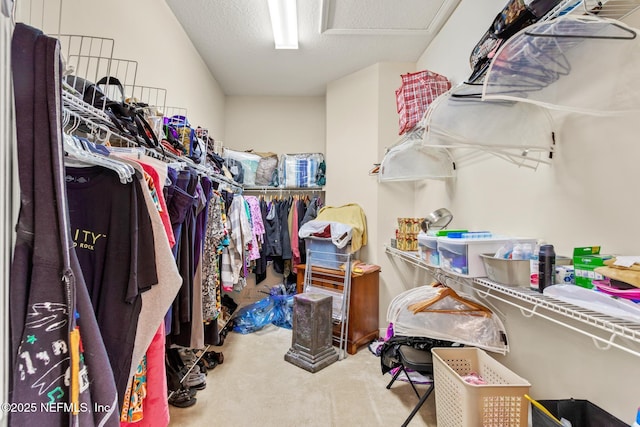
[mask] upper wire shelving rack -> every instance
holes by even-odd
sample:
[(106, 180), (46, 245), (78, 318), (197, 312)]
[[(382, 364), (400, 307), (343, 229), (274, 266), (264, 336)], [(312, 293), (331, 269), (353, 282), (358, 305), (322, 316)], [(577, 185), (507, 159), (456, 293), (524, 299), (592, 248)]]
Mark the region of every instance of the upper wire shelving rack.
[[(592, 69), (600, 69), (598, 74), (602, 75), (602, 64), (615, 64), (606, 69), (614, 73), (618, 64), (603, 57), (624, 61), (639, 43), (628, 42), (636, 36), (617, 22), (640, 8), (640, 0), (562, 0), (536, 23), (506, 41), (494, 56), (488, 68), (477, 81), (461, 83), (436, 99), (428, 108), (423, 119), (425, 127), (422, 147), (426, 150), (449, 150), (452, 154), (457, 168), (474, 161), (484, 154), (492, 155), (519, 166), (536, 170), (539, 164), (551, 164), (556, 142), (556, 125), (550, 111), (556, 109), (588, 114), (606, 115), (640, 111), (640, 102), (625, 89), (635, 76), (593, 79)], [(569, 28), (569, 35), (554, 34), (557, 28)], [(543, 31), (548, 28), (547, 34), (529, 33)], [(418, 174), (415, 179), (422, 179), (428, 176)], [(588, 84), (590, 91), (579, 90)], [(602, 28), (607, 28), (608, 34), (603, 34)], [(593, 61), (594, 56), (600, 59)]]
[[(66, 113), (83, 122), (91, 129), (98, 129), (107, 133), (106, 138), (110, 136), (116, 136), (130, 146), (136, 146), (137, 142), (119, 133), (113, 122), (106, 113), (106, 97), (102, 102), (95, 96), (96, 92), (91, 92), (88, 83), (96, 83), (102, 78), (117, 78), (124, 87), (134, 88), (136, 84), (137, 69), (138, 65), (136, 61), (113, 58), (114, 40), (109, 38), (98, 37), (83, 35), (57, 34), (61, 48), (61, 53), (64, 63), (62, 99), (64, 109)], [(118, 100), (123, 96), (114, 85), (100, 87), (108, 98)]]

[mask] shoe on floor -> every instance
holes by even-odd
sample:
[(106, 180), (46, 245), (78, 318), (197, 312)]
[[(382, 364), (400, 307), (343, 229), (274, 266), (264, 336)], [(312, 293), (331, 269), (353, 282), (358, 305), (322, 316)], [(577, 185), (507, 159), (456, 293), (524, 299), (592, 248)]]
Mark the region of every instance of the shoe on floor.
[(184, 390), (186, 390), (187, 391), (190, 397), (195, 397), (197, 393), (198, 390), (197, 390), (193, 388), (187, 388), (185, 385)]
[(180, 389), (172, 393), (169, 399), (168, 398), (168, 403), (176, 407), (182, 408), (186, 408), (194, 405), (197, 401), (196, 397), (191, 396), (189, 391), (184, 389)]
[(207, 370), (211, 370), (215, 368), (218, 364), (217, 361), (213, 360), (212, 360), (205, 355), (204, 354), (201, 360)]
[(185, 391), (191, 397), (195, 397), (197, 394), (198, 390), (194, 389), (195, 388), (190, 388), (185, 385), (181, 385), (179, 390), (174, 393), (176, 393), (179, 391), (184, 393)]
[(210, 370), (215, 368), (218, 364), (222, 364), (224, 360), (223, 353), (219, 353), (214, 351), (209, 351), (202, 355), (202, 360), (206, 367)]
[(187, 387), (192, 388), (199, 390), (206, 388), (206, 375), (193, 369), (185, 379), (184, 383)]
[(214, 360), (219, 364), (222, 364), (224, 361), (224, 356), (222, 352), (209, 351), (204, 355)]

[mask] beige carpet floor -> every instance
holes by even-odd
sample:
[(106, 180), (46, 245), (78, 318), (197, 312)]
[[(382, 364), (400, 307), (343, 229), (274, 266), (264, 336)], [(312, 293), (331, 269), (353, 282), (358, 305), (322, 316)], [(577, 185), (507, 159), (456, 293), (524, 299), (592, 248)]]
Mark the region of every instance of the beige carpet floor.
[[(389, 391), (385, 388), (391, 378), (389, 374), (381, 375), (380, 360), (364, 346), (356, 355), (351, 355), (315, 373), (311, 373), (284, 360), (284, 356), (291, 346), (292, 331), (274, 326), (269, 326), (257, 332), (245, 335), (232, 332), (227, 336), (223, 346), (211, 348), (224, 354), (224, 363), (207, 372), (207, 388), (197, 393), (197, 404), (188, 408), (171, 408), (171, 426), (177, 427), (188, 426), (276, 426), (280, 427), (295, 426), (401, 426), (418, 400), (409, 383), (397, 381)], [(434, 392), (410, 423), (410, 427), (436, 426)], [(418, 386), (421, 392), (427, 386)]]

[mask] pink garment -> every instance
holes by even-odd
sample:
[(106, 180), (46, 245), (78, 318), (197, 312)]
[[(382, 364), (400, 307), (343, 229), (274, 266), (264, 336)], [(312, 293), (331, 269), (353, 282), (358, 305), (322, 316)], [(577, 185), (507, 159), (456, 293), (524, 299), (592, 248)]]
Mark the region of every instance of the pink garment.
[(159, 212), (168, 238), (170, 247), (173, 248), (176, 243), (171, 224), (165, 200), (163, 193), (164, 183), (161, 183), (157, 171), (150, 165), (136, 160), (142, 167), (145, 172), (151, 176), (157, 190), (157, 195), (161, 209)]
[(478, 373), (472, 372), (462, 377), (462, 379), (466, 382), (470, 384), (477, 385), (486, 385), (487, 383)]
[(291, 238), (292, 258), (292, 269), (293, 273), (297, 273), (297, 265), (300, 264), (301, 260), (298, 234), (299, 230), (298, 222), (298, 213), (297, 204), (302, 202), (295, 200), (291, 208), (293, 212), (292, 219), (292, 228), (290, 238)]
[(166, 427), (170, 422), (169, 406), (167, 398), (168, 394), (165, 365), (165, 333), (164, 322), (161, 322), (160, 326), (154, 336), (146, 354), (147, 358), (147, 390), (146, 397), (143, 402), (143, 419), (134, 423), (121, 422), (120, 427)]
[(256, 196), (245, 196), (245, 201), (249, 207), (251, 218), (250, 218), (253, 237), (252, 236), (248, 260), (254, 260), (260, 258), (259, 244), (263, 244), (263, 237), (265, 233), (265, 228), (262, 220), (262, 216), (259, 201)]

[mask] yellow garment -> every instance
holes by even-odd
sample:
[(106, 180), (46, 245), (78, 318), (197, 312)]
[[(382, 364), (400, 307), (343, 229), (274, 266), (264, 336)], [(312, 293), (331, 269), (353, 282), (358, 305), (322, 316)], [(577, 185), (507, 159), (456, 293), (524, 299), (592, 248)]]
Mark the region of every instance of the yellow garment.
[(79, 378), (80, 364), (80, 335), (79, 328), (77, 327), (69, 333), (70, 361), (71, 374), (70, 383), (70, 402), (72, 406), (72, 414), (76, 416), (79, 412), (79, 404), (80, 382)]
[(353, 228), (351, 246), (353, 253), (367, 244), (367, 234), (366, 217), (364, 211), (358, 204), (353, 203), (337, 207), (326, 206), (320, 209), (315, 220), (330, 221), (338, 222), (349, 225)]

